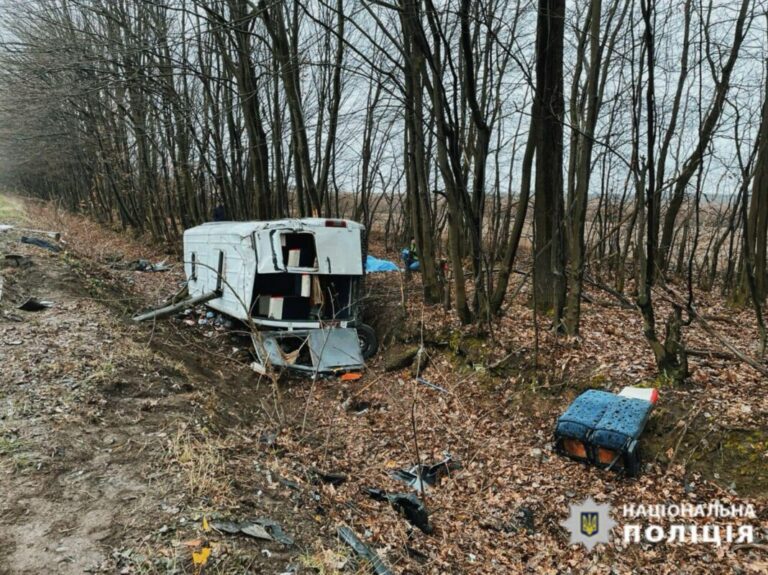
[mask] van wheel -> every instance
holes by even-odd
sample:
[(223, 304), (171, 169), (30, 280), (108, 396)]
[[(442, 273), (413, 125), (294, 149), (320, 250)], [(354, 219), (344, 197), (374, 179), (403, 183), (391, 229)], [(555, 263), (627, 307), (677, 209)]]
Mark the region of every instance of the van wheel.
[(375, 332), (372, 327), (361, 323), (356, 326), (362, 357), (367, 360), (377, 354), (379, 342)]

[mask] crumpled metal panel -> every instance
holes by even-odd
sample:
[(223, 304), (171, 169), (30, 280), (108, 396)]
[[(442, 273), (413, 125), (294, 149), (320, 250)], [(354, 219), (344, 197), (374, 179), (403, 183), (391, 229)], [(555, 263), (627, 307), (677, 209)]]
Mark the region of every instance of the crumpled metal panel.
[[(261, 363), (277, 367), (284, 367), (304, 371), (316, 371), (321, 374), (340, 370), (359, 369), (364, 368), (364, 361), (361, 354), (360, 345), (356, 329), (352, 328), (322, 328), (316, 329), (293, 331), (261, 332), (259, 339), (254, 338), (255, 349)], [(297, 363), (298, 351), (289, 352), (283, 351), (279, 339), (305, 337), (310, 353), (311, 365)]]
[(263, 361), (267, 359), (269, 364), (274, 366), (291, 367), (294, 365), (291, 355), (283, 352), (276, 337), (272, 336), (263, 337), (262, 346), (268, 358), (260, 358)]
[(353, 328), (331, 328), (327, 329), (315, 329), (309, 330), (309, 346), (315, 368), (320, 372), (333, 371), (337, 369), (360, 369), (364, 367), (364, 362), (361, 353), (357, 330)]

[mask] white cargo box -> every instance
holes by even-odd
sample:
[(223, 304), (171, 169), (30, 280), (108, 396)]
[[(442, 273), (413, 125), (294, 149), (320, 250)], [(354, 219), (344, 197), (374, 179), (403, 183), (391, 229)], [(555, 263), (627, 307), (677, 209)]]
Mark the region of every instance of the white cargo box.
[(362, 243), (364, 227), (356, 222), (337, 219), (306, 218), (269, 221), (207, 223), (184, 231), (184, 262), (189, 297), (183, 301), (134, 317), (137, 322), (177, 311), (186, 305), (192, 306), (202, 304), (259, 329), (251, 337), (259, 361), (254, 363), (254, 369), (263, 375), (269, 366), (286, 367), (314, 373), (327, 373), (363, 369), (365, 359), (377, 353), (378, 343), (374, 330), (360, 321), (361, 282), (364, 272)]
[[(354, 320), (358, 281), (363, 275), (362, 237), (364, 226), (349, 220), (306, 218), (247, 222), (211, 222), (184, 231), (184, 260), (190, 295), (197, 296), (219, 289), (221, 295), (206, 304), (211, 308), (243, 321), (251, 319), (258, 324), (289, 329), (319, 328), (323, 320), (336, 319), (343, 328)], [(290, 317), (286, 318), (287, 308), (279, 309), (275, 296), (291, 298)], [(261, 302), (267, 298), (271, 304), (265, 308)]]

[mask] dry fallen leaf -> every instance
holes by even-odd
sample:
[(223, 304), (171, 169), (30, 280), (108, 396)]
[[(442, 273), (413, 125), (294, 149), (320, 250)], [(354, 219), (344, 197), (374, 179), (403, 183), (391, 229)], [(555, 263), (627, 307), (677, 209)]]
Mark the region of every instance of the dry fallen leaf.
[(204, 547), (198, 552), (193, 552), (193, 561), (194, 565), (198, 567), (198, 572), (207, 562), (209, 558), (212, 550), (208, 547)]

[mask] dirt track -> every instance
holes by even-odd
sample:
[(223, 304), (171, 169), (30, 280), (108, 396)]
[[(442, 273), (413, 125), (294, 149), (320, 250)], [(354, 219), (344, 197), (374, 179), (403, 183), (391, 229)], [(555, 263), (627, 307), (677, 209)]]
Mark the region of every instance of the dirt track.
[[(226, 445), (216, 443), (212, 430), (220, 418), (245, 418), (264, 392), (254, 392), (233, 402), (238, 377), (204, 367), (194, 355), (178, 348), (186, 344), (157, 333), (150, 344), (146, 331), (135, 328), (115, 311), (121, 296), (84, 262), (65, 252), (55, 254), (41, 248), (20, 243), (19, 232), (0, 233), (0, 253), (23, 255), (22, 265), (1, 261), (5, 287), (0, 306), (0, 513), (0, 573), (193, 572), (191, 552), (204, 546), (209, 533), (202, 529), (202, 518), (224, 505), (229, 485), (215, 485), (227, 463)], [(273, 542), (253, 542), (240, 538), (225, 543), (225, 564), (254, 571), (281, 572), (312, 543), (317, 531), (288, 499), (285, 487), (272, 483), (259, 492), (241, 493), (243, 513), (277, 519), (298, 541), (290, 551)], [(36, 312), (24, 312), (14, 308), (29, 296), (53, 302), (52, 308)], [(222, 494), (222, 500), (194, 500), (197, 491)], [(251, 463), (254, 475), (262, 475), (258, 465)], [(219, 409), (218, 404), (236, 405), (236, 409)]]

